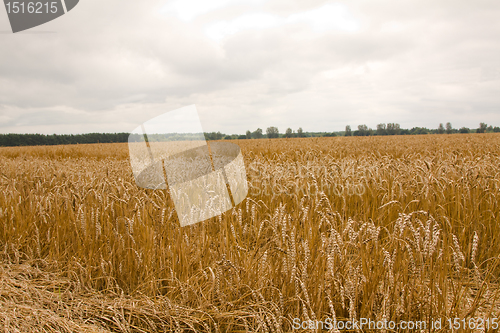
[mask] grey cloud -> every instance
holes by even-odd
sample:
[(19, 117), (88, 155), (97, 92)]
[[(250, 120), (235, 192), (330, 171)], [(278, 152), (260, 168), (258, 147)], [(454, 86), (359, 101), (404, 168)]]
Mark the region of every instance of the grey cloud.
[[(307, 130), (341, 130), (347, 124), (367, 123), (373, 127), (379, 122), (397, 121), (408, 126), (435, 126), (447, 118), (457, 126), (471, 126), (480, 121), (500, 123), (500, 96), (499, 25), (500, 4), (493, 1), (468, 2), (394, 1), (354, 1), (345, 4), (361, 27), (358, 32), (333, 31), (317, 34), (305, 23), (282, 25), (263, 30), (243, 30), (228, 37), (218, 45), (203, 34), (203, 24), (218, 19), (228, 19), (249, 11), (269, 11), (276, 15), (285, 16), (319, 7), (327, 2), (269, 1), (254, 7), (244, 5), (225, 8), (205, 14), (188, 23), (160, 12), (161, 3), (154, 1), (132, 2), (86, 0), (68, 14), (38, 29), (55, 30), (55, 34), (0, 35), (0, 132), (17, 127), (23, 130), (39, 124), (60, 132), (65, 125), (78, 123), (81, 129), (116, 128), (112, 117), (124, 117), (133, 121), (132, 110), (151, 115), (185, 105), (196, 103), (205, 120), (206, 129), (232, 133), (274, 125), (281, 129), (302, 127)], [(24, 110), (13, 120), (5, 121), (3, 116)], [(86, 121), (84, 115), (107, 115), (91, 121)], [(74, 115), (60, 108), (79, 111)]]

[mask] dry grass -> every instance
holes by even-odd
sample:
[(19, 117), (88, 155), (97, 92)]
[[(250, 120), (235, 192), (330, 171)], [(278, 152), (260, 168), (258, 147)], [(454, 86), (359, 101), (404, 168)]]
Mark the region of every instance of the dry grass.
[(160, 331), (209, 332), (290, 332), (293, 318), (320, 320), (327, 319), (418, 320), (498, 316), (498, 284), (500, 243), (495, 240), (500, 231), (500, 134), (471, 135), (255, 140), (239, 140), (244, 155), (251, 192), (244, 202), (223, 216), (181, 229), (168, 191), (140, 189), (134, 183), (125, 144), (110, 144), (51, 147), (0, 148), (0, 328), (7, 332), (152, 332)]

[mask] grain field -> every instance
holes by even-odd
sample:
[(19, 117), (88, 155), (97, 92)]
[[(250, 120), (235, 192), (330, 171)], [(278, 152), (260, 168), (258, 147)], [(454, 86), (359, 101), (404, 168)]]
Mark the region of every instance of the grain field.
[(291, 332), (300, 320), (300, 331), (313, 332), (328, 318), (340, 321), (358, 321), (364, 318), (379, 321), (432, 321), (441, 318), (444, 327), (433, 331), (449, 332), (448, 319), (496, 318), (500, 315), (498, 286), (500, 243), (500, 135), (496, 134), (444, 135), (238, 140), (245, 160), (249, 189), (248, 197), (238, 206), (218, 217), (181, 229), (168, 190), (150, 190), (136, 187), (129, 162), (127, 144), (105, 144), (41, 147), (0, 148), (0, 330), (7, 332)]

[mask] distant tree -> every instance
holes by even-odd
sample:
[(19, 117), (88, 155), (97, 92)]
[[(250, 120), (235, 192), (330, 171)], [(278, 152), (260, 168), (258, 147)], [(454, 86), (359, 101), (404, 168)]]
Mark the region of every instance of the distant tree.
[(241, 139), (247, 139), (247, 136), (245, 135), (240, 135), (236, 138)]
[(387, 135), (386, 126), (385, 122), (377, 125), (376, 134), (379, 135)]
[(486, 131), (489, 133), (493, 132), (493, 128), (491, 125), (487, 127)]
[(470, 129), (465, 127), (461, 127), (459, 130), (459, 133), (466, 134), (464, 133), (469, 133), (470, 131)]
[(367, 136), (369, 135), (369, 131), (367, 125), (363, 124), (364, 125), (358, 125), (358, 130), (354, 132), (354, 135), (357, 136)]
[(450, 122), (447, 122), (446, 125), (446, 133), (448, 134), (452, 134), (453, 130), (452, 125)]
[(252, 133), (253, 138), (259, 139), (263, 137), (263, 133), (262, 129), (258, 128), (257, 130)]
[(429, 130), (427, 128), (419, 127), (414, 127), (409, 131), (411, 135), (429, 134)]
[(144, 140), (144, 136), (142, 135), (126, 133), (90, 133), (86, 134), (79, 134), (75, 135), (71, 134), (67, 135), (60, 135), (54, 134), (50, 135), (36, 134), (0, 134), (0, 146), (25, 146), (48, 145), (70, 144), (89, 143), (103, 143), (126, 142), (140, 142)]
[(410, 134), (410, 130), (408, 129), (401, 129), (400, 134), (401, 135), (408, 135)]
[(205, 138), (208, 140), (220, 140), (222, 139), (224, 135), (219, 131), (220, 132), (217, 132), (205, 133)]
[(227, 135), (223, 138), (226, 140), (231, 140), (232, 138), (232, 136), (231, 135)]
[(291, 128), (287, 128), (286, 133), (285, 131), (285, 136), (286, 138), (290, 138), (293, 137), (293, 130)]
[(493, 130), (493, 132), (497, 133), (500, 132), (500, 127), (494, 127)]
[(266, 133), (268, 138), (278, 138), (279, 136), (279, 131), (277, 127), (271, 126), (266, 129)]
[(487, 128), (487, 124), (486, 123), (482, 123), (481, 121), (479, 128), (476, 131), (476, 133), (485, 133)]
[(246, 133), (246, 139), (251, 139), (252, 138), (252, 134), (250, 130), (247, 130)]
[(345, 136), (351, 136), (352, 134), (351, 128), (350, 125), (346, 125), (345, 130)]
[(440, 123), (438, 128), (437, 130), (438, 134), (443, 134), (445, 133), (445, 129), (442, 123)]
[(388, 136), (389, 135), (399, 135), (400, 131), (400, 125), (396, 123), (388, 123), (386, 128)]
[(305, 135), (302, 128), (300, 126), (297, 131), (297, 137), (305, 137)]
[(330, 132), (332, 133), (326, 133), (322, 136), (327, 137), (335, 137), (338, 135), (334, 132)]

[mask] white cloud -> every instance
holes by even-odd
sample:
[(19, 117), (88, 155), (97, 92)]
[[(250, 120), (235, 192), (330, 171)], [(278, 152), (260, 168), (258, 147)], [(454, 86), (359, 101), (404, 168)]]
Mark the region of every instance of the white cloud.
[(226, 37), (237, 33), (241, 31), (253, 29), (269, 29), (288, 24), (305, 23), (309, 25), (315, 32), (323, 33), (332, 30), (336, 30), (354, 32), (359, 29), (359, 24), (348, 10), (346, 6), (339, 4), (328, 4), (303, 12), (292, 14), (287, 17), (283, 17), (269, 13), (251, 13), (242, 15), (230, 21), (223, 20), (212, 23), (206, 26), (205, 33), (212, 39), (216, 41), (220, 41)]
[(209, 25), (205, 29), (206, 34), (212, 39), (216, 41), (219, 41), (230, 35), (233, 35), (243, 30), (254, 29), (265, 29), (272, 28), (284, 23), (284, 20), (267, 13), (253, 13), (249, 14), (243, 15), (231, 21), (219, 21)]
[(354, 32), (359, 29), (359, 24), (358, 22), (349, 11), (347, 6), (337, 3), (329, 3), (317, 8), (304, 12), (291, 15), (287, 18), (287, 22), (291, 23), (304, 21), (311, 25), (317, 32), (324, 32), (330, 30), (339, 30), (343, 31)]
[(190, 22), (199, 16), (225, 7), (244, 4), (251, 5), (259, 5), (267, 0), (209, 0), (211, 1), (203, 0), (176, 0), (174, 1), (169, 1), (161, 10), (163, 13), (175, 15), (183, 21)]

